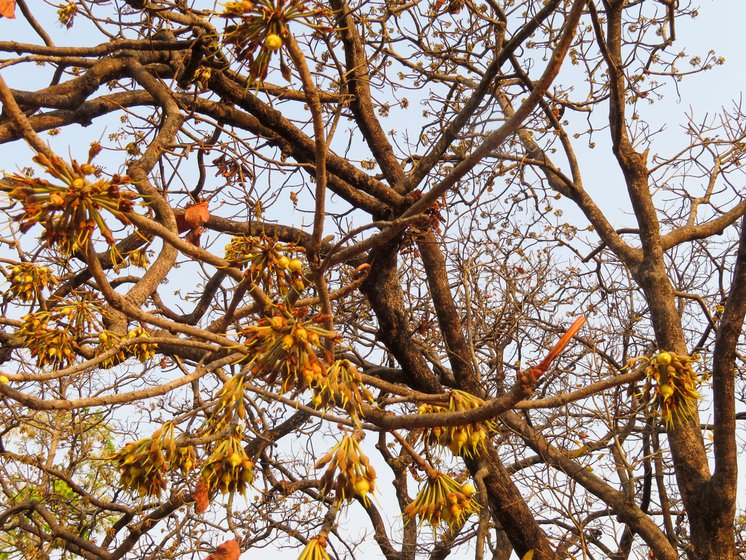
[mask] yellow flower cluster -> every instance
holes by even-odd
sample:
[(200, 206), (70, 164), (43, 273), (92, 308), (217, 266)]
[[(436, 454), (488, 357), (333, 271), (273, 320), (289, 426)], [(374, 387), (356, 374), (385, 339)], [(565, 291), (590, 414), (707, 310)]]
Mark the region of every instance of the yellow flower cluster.
[(176, 446), (176, 450), (171, 460), (170, 467), (173, 470), (180, 470), (187, 477), (196, 464), (196, 451), (194, 446), (190, 445), (180, 445), (180, 443), (177, 439)]
[[(477, 455), (484, 446), (490, 432), (494, 431), (496, 427), (494, 421), (486, 421), (460, 426), (439, 426), (424, 431), (422, 437), (427, 443), (440, 445), (447, 448), (456, 456), (462, 456), (469, 457)], [(420, 414), (429, 413), (456, 412), (471, 410), (484, 405), (484, 401), (480, 398), (460, 390), (453, 390), (450, 394), (448, 407), (427, 404), (421, 405), (418, 410)]]
[(24, 233), (38, 223), (43, 227), (41, 238), (50, 247), (54, 246), (63, 256), (84, 249), (93, 231), (98, 229), (105, 240), (112, 246), (115, 241), (99, 210), (105, 209), (126, 225), (130, 223), (124, 214), (134, 209), (135, 192), (121, 189), (122, 185), (130, 182), (129, 178), (116, 175), (107, 180), (98, 179), (99, 171), (90, 163), (101, 148), (96, 144), (90, 149), (88, 162), (82, 165), (73, 160), (69, 167), (56, 155), (49, 157), (39, 153), (32, 159), (63, 185), (55, 184), (39, 178), (22, 175), (8, 175), (10, 186), (0, 185), (0, 189), (6, 192), (11, 200), (22, 204), (23, 212), (13, 218), (20, 223), (20, 230)]
[(9, 276), (10, 288), (10, 293), (24, 302), (29, 302), (38, 298), (44, 288), (57, 285), (57, 280), (49, 268), (28, 262), (23, 262), (11, 267)]
[(129, 339), (140, 339), (140, 342), (139, 342), (127, 348), (141, 363), (144, 363), (154, 356), (158, 344), (145, 341), (150, 335), (143, 327), (138, 326), (128, 332), (127, 337)]
[(233, 45), (238, 61), (249, 60), (249, 72), (251, 80), (263, 81), (267, 75), (269, 63), (273, 53), (281, 49), (289, 34), (288, 23), (293, 20), (303, 20), (308, 26), (319, 27), (308, 22), (312, 18), (316, 19), (328, 13), (322, 9), (309, 9), (303, 0), (256, 0), (252, 1), (233, 1), (225, 4), (221, 16), (236, 21), (226, 26), (223, 36), (224, 43)]
[[(108, 358), (101, 364), (103, 368), (111, 368), (125, 361), (130, 356), (134, 356), (142, 363), (146, 362), (154, 356), (157, 349), (157, 344), (152, 342), (147, 342), (147, 338), (151, 335), (142, 327), (138, 326), (128, 332), (126, 338), (129, 339), (138, 339), (138, 342), (121, 348), (112, 356)], [(122, 340), (122, 337), (111, 331), (106, 330), (98, 333), (98, 353), (101, 354), (111, 349)]]
[(245, 376), (238, 374), (230, 377), (221, 388), (217, 395), (218, 401), (214, 408), (208, 416), (207, 423), (206, 433), (210, 434), (219, 432), (232, 423), (236, 417), (243, 420), (246, 416), (244, 401)]
[(652, 402), (656, 403), (667, 430), (674, 426), (676, 418), (681, 421), (691, 417), (696, 409), (700, 396), (696, 389), (698, 377), (691, 365), (693, 359), (689, 356), (676, 354), (672, 352), (662, 351), (651, 360), (646, 370), (647, 378), (655, 382), (653, 386), (645, 388), (648, 394), (652, 391)]
[(253, 479), (254, 473), (253, 469), (254, 465), (247, 455), (241, 443), (240, 429), (236, 428), (236, 434), (219, 442), (205, 463), (201, 475), (210, 495), (219, 490), (223, 494), (237, 491), (243, 495)]
[(315, 394), (311, 403), (318, 408), (328, 408), (332, 406), (340, 406), (351, 416), (355, 418), (362, 415), (362, 405), (364, 400), (372, 404), (375, 400), (371, 392), (363, 385), (360, 372), (349, 360), (343, 359), (334, 361), (321, 378), (317, 380), (311, 387)]
[(101, 324), (101, 308), (99, 303), (91, 292), (82, 291), (73, 293), (70, 299), (60, 300), (48, 310), (31, 313), (23, 317), (23, 323), (17, 334), (24, 340), (24, 345), (37, 361), (37, 368), (49, 366), (53, 369), (60, 369), (68, 366), (74, 361), (78, 353), (80, 341), (88, 336), (90, 332), (99, 329)]
[(150, 437), (129, 443), (121, 450), (115, 453), (111, 457), (121, 472), (121, 483), (123, 488), (137, 491), (140, 496), (159, 496), (167, 486), (165, 475), (170, 467), (170, 463), (176, 455), (176, 445), (174, 439), (174, 426), (173, 422), (167, 422)]
[(242, 268), (247, 267), (246, 273), (250, 280), (258, 284), (266, 291), (277, 290), (281, 295), (286, 295), (290, 288), (300, 293), (305, 287), (306, 281), (303, 275), (304, 264), (298, 258), (305, 250), (293, 244), (281, 243), (275, 239), (264, 236), (235, 236), (225, 248), (225, 257), (232, 265)]
[(338, 335), (319, 326), (325, 320), (324, 316), (317, 315), (308, 320), (303, 320), (304, 310), (294, 310), (291, 314), (280, 307), (280, 313), (271, 317), (263, 318), (255, 324), (241, 330), (240, 334), (246, 338), (245, 345), (251, 352), (253, 364), (251, 370), (253, 374), (271, 384), (278, 383), (283, 393), (291, 391), (298, 392), (323, 382), (327, 358), (321, 339), (336, 340)]
[(68, 329), (48, 326), (51, 318), (50, 312), (38, 312), (26, 315), (23, 319), (23, 323), (17, 333), (23, 339), (25, 347), (36, 360), (36, 364), (38, 368), (50, 367), (55, 370), (65, 368), (73, 362), (77, 355), (78, 345)]
[(331, 560), (326, 550), (326, 537), (320, 535), (310, 539), (298, 559), (299, 560)]
[[(357, 433), (346, 437), (339, 442), (321, 459), (314, 465), (318, 469), (328, 465), (327, 469), (321, 479), (322, 492), (327, 493), (333, 488), (337, 499), (350, 500), (357, 494), (367, 505), (368, 499), (368, 494), (375, 491), (376, 474), (368, 458), (362, 451), (359, 446)], [(339, 472), (335, 481), (335, 474), (338, 470)]]
[(429, 475), (424, 487), (420, 491), (413, 502), (407, 505), (404, 510), (404, 515), (409, 519), (419, 516), (421, 522), (426, 521), (436, 528), (443, 522), (452, 527), (463, 522), (466, 517), (479, 510), (480, 505), (474, 500), (475, 488), (469, 483), (459, 485), (454, 479), (443, 473), (435, 471)]

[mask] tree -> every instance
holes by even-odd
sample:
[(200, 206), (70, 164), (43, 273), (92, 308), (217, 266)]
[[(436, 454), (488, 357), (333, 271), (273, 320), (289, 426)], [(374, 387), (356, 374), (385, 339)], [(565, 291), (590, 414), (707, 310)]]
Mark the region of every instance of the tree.
[[(476, 558), (583, 558), (730, 559), (745, 554), (742, 516), (736, 518), (738, 426), (745, 394), (743, 325), (746, 312), (746, 204), (741, 167), (746, 126), (740, 104), (705, 119), (690, 115), (674, 149), (660, 135), (658, 113), (684, 78), (723, 63), (715, 53), (689, 57), (679, 44), (676, 24), (697, 14), (686, 2), (625, 0), (308, 2), (297, 0), (214, 2), (155, 0), (73, 0), (57, 5), (5, 0), (0, 29), (25, 21), (37, 39), (0, 40), (0, 141), (20, 156), (3, 157), (3, 302), (0, 457), (0, 554), (4, 558), (236, 558), (240, 550), (304, 546), (301, 558), (380, 556), (392, 560), (472, 555)], [(611, 197), (627, 214), (604, 211)], [(604, 168), (604, 185), (587, 178)]]

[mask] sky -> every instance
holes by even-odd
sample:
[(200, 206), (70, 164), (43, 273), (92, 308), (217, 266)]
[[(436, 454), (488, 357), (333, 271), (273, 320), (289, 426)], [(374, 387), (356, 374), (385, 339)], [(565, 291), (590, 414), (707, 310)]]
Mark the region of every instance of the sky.
[[(719, 56), (725, 57), (725, 64), (705, 73), (687, 78), (679, 89), (679, 97), (671, 87), (664, 103), (659, 101), (650, 107), (649, 117), (665, 130), (656, 143), (656, 149), (663, 153), (674, 148), (681, 139), (681, 125), (686, 122), (686, 114), (695, 114), (695, 120), (718, 112), (722, 106), (729, 106), (743, 94), (746, 70), (746, 49), (743, 45), (744, 35), (743, 25), (746, 20), (746, 2), (739, 0), (701, 0), (700, 16), (694, 20), (681, 20), (676, 28), (680, 45), (686, 45), (687, 53), (705, 55), (711, 48)], [(21, 16), (15, 21), (0, 19), (0, 36), (2, 40), (37, 41), (36, 37)], [(23, 161), (28, 160), (28, 150), (18, 142), (11, 146), (3, 146), (0, 168), (12, 171)], [(586, 184), (601, 191), (609, 181), (607, 166), (600, 164), (585, 166)], [(622, 201), (612, 197), (599, 197), (599, 203), (616, 221), (615, 225), (625, 225), (627, 209)], [(0, 70), (12, 86), (30, 90), (35, 84), (34, 75), (22, 75), (15, 71)], [(79, 42), (81, 30), (74, 27), (68, 34), (67, 44)], [(287, 551), (274, 553), (266, 549), (260, 554), (267, 559), (288, 557)], [(740, 467), (742, 475), (741, 488), (745, 487), (746, 460), (742, 458)], [(87, 148), (87, 141), (84, 148), (74, 149), (74, 155), (82, 158)], [(351, 508), (347, 525), (354, 525), (355, 511)], [(62, 136), (60, 143), (67, 142), (69, 137)], [(746, 500), (740, 503), (741, 511), (746, 505)], [(246, 554), (242, 558), (257, 557)], [(67, 148), (59, 150), (67, 154)], [(592, 157), (582, 161), (593, 161)]]

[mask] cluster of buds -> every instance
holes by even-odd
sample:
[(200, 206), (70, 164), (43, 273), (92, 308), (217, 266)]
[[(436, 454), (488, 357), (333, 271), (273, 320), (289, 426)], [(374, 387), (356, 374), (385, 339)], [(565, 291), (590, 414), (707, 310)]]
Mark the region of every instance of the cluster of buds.
[(206, 461), (201, 475), (210, 495), (218, 491), (224, 494), (238, 491), (242, 496), (254, 478), (254, 465), (247, 455), (241, 443), (240, 429), (236, 427), (236, 434), (231, 436), (217, 444), (213, 452)]
[(325, 365), (329, 360), (322, 361), (319, 357), (319, 352), (325, 358), (325, 352), (321, 339), (336, 340), (339, 335), (320, 326), (327, 318), (322, 315), (317, 315), (308, 320), (303, 320), (305, 309), (294, 309), (292, 313), (283, 313), (284, 308), (280, 307), (281, 313), (261, 320), (257, 323), (241, 330), (240, 334), (246, 337), (245, 346), (250, 350), (253, 362), (252, 373), (268, 383), (279, 383), (283, 393), (294, 391), (298, 392), (325, 382)]
[(77, 355), (78, 346), (70, 331), (64, 328), (54, 327), (50, 328), (49, 323), (52, 315), (48, 312), (37, 312), (26, 315), (23, 319), (23, 323), (17, 333), (23, 340), (24, 346), (36, 360), (36, 367), (41, 368), (48, 366), (55, 370), (65, 368), (73, 362)]
[(662, 351), (651, 360), (646, 370), (647, 378), (655, 382), (651, 388), (650, 384), (644, 391), (648, 397), (653, 392), (652, 402), (657, 403), (661, 416), (667, 429), (672, 429), (675, 419), (683, 421), (691, 417), (696, 409), (698, 400), (700, 397), (696, 389), (698, 377), (691, 365), (693, 359), (689, 356), (676, 354), (672, 352)]
[(74, 1), (68, 0), (68, 2), (60, 6), (57, 11), (59, 23), (63, 25), (69, 30), (73, 25), (75, 16), (78, 12), (78, 9)]
[[(113, 355), (109, 357), (101, 364), (103, 368), (111, 368), (125, 361), (128, 357), (133, 356), (137, 358), (141, 363), (144, 363), (154, 356), (157, 348), (157, 343), (147, 342), (147, 338), (151, 335), (142, 327), (138, 326), (128, 332), (126, 339), (130, 340), (137, 339), (137, 341), (127, 345), (122, 345)], [(112, 349), (122, 341), (122, 337), (111, 331), (105, 330), (98, 334), (98, 353), (102, 354)]]
[(176, 443), (176, 449), (171, 461), (170, 466), (172, 470), (180, 470), (184, 476), (188, 476), (196, 464), (196, 451), (194, 446), (190, 445), (185, 445), (183, 441), (181, 442), (177, 440)]
[(115, 272), (119, 272), (123, 266), (133, 266), (138, 268), (147, 269), (150, 264), (150, 261), (147, 253), (148, 249), (147, 246), (136, 249), (123, 254), (119, 252), (116, 246), (111, 246), (111, 249), (109, 253), (112, 261), (112, 266)]
[(176, 453), (176, 444), (174, 440), (174, 426), (172, 422), (167, 422), (148, 438), (129, 443), (121, 450), (112, 455), (113, 460), (121, 472), (121, 483), (123, 488), (135, 491), (141, 496), (159, 496), (167, 486), (165, 476)]
[(21, 202), (24, 211), (13, 218), (20, 223), (20, 230), (24, 233), (37, 224), (41, 224), (44, 230), (40, 238), (50, 247), (54, 246), (65, 256), (85, 247), (96, 227), (108, 244), (113, 245), (115, 241), (100, 212), (104, 208), (125, 225), (130, 225), (125, 213), (134, 209), (135, 192), (120, 189), (123, 184), (130, 183), (130, 178), (114, 175), (108, 180), (99, 179), (100, 172), (90, 162), (102, 150), (98, 144), (94, 144), (89, 152), (88, 162), (82, 165), (73, 160), (71, 165), (67, 165), (56, 155), (49, 157), (39, 153), (32, 159), (63, 185), (55, 184), (43, 179), (20, 175), (8, 175), (10, 186), (0, 186), (14, 202)]
[(51, 318), (56, 321), (59, 325), (67, 329), (70, 333), (79, 338), (85, 338), (90, 332), (98, 330), (101, 326), (101, 322), (102, 308), (94, 293), (89, 291), (77, 292), (74, 299), (61, 301), (49, 311)]
[(429, 473), (425, 485), (420, 491), (413, 502), (407, 505), (404, 510), (404, 516), (409, 519), (419, 516), (420, 522), (427, 521), (436, 529), (443, 521), (451, 527), (462, 524), (467, 517), (479, 509), (479, 504), (474, 500), (475, 488), (470, 482), (461, 485), (448, 475), (437, 471)]
[(217, 395), (218, 402), (207, 418), (207, 427), (206, 432), (211, 434), (218, 433), (234, 422), (235, 418), (245, 419), (246, 415), (244, 400), (245, 376), (240, 374), (230, 377), (224, 384)]
[[(430, 444), (436, 443), (447, 448), (456, 456), (472, 457), (478, 454), (484, 446), (490, 431), (494, 431), (496, 427), (494, 421), (487, 421), (459, 426), (439, 426), (423, 431), (423, 439)], [(480, 398), (459, 390), (453, 390), (450, 394), (448, 407), (426, 404), (421, 405), (418, 410), (420, 414), (429, 413), (456, 412), (474, 409), (484, 405), (484, 401)]]
[[(357, 494), (367, 505), (368, 501), (368, 494), (375, 490), (376, 473), (368, 458), (361, 450), (358, 443), (362, 436), (362, 432), (357, 432), (352, 435), (346, 436), (339, 442), (322, 458), (314, 465), (318, 469), (328, 466), (321, 479), (321, 489), (325, 494), (334, 488), (336, 499), (350, 500)], [(338, 474), (335, 481), (335, 474), (338, 470)]]
[(327, 539), (325, 535), (319, 535), (310, 539), (298, 559), (299, 560), (331, 560), (326, 550)]
[(138, 268), (147, 269), (150, 264), (150, 261), (147, 252), (147, 247), (141, 247), (126, 254), (129, 264)]
[(361, 375), (355, 366), (349, 360), (344, 359), (334, 361), (326, 371), (323, 379), (315, 383), (312, 387), (314, 394), (312, 404), (318, 408), (328, 408), (332, 406), (339, 406), (355, 418), (363, 415), (362, 410), (363, 400), (372, 403), (376, 400), (369, 390), (363, 385)]
[(306, 286), (306, 281), (303, 274), (304, 264), (297, 257), (303, 253), (303, 249), (292, 244), (280, 243), (275, 239), (264, 236), (237, 236), (232, 239), (225, 249), (225, 257), (231, 264), (240, 268), (247, 267), (246, 273), (249, 279), (258, 284), (266, 291), (272, 291), (276, 289), (280, 294), (286, 295), (290, 288), (300, 293)]
[[(269, 63), (273, 54), (280, 50), (289, 36), (288, 23), (293, 20), (299, 20), (312, 27), (322, 28), (309, 22), (326, 15), (327, 11), (321, 8), (309, 9), (303, 0), (245, 0), (225, 3), (221, 16), (236, 21), (226, 26), (223, 36), (224, 43), (234, 46), (238, 61), (249, 60), (249, 72), (251, 80), (263, 81), (267, 77)], [(285, 76), (289, 72), (281, 61), (281, 67)]]
[[(121, 337), (112, 331), (104, 330), (98, 334), (98, 338), (99, 344), (98, 349), (98, 353), (101, 354), (110, 350), (121, 341)], [(120, 347), (113, 355), (108, 357), (101, 363), (101, 367), (105, 369), (111, 368), (124, 362), (127, 358), (126, 347)]]
[(129, 352), (134, 356), (142, 363), (144, 363), (154, 356), (157, 348), (157, 344), (148, 342), (146, 340), (150, 335), (143, 327), (138, 326), (128, 332), (127, 337), (129, 339), (138, 339), (139, 341), (133, 345), (128, 347)]
[(38, 298), (44, 288), (57, 285), (57, 280), (49, 268), (28, 262), (23, 262), (11, 267), (9, 273), (10, 293), (24, 302), (30, 302)]
[(101, 327), (101, 306), (92, 292), (84, 291), (76, 291), (71, 299), (59, 300), (49, 310), (30, 313), (23, 318), (23, 324), (17, 333), (24, 340), (24, 345), (37, 360), (37, 367), (50, 366), (54, 369), (61, 369), (71, 364), (78, 353), (79, 342)]

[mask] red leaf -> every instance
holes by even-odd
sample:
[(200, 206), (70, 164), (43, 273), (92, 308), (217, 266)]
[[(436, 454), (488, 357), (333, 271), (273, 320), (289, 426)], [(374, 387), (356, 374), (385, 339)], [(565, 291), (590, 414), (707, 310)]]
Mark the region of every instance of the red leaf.
[(239, 542), (235, 539), (225, 542), (217, 547), (216, 551), (206, 558), (205, 560), (239, 560), (241, 553)]
[(0, 0), (0, 16), (12, 19), (15, 18), (15, 12), (14, 14), (15, 8), (16, 0)]
[(208, 208), (208, 201), (201, 201), (187, 207), (183, 217), (184, 222), (188, 229), (194, 229), (198, 228), (208, 221), (210, 216)]

